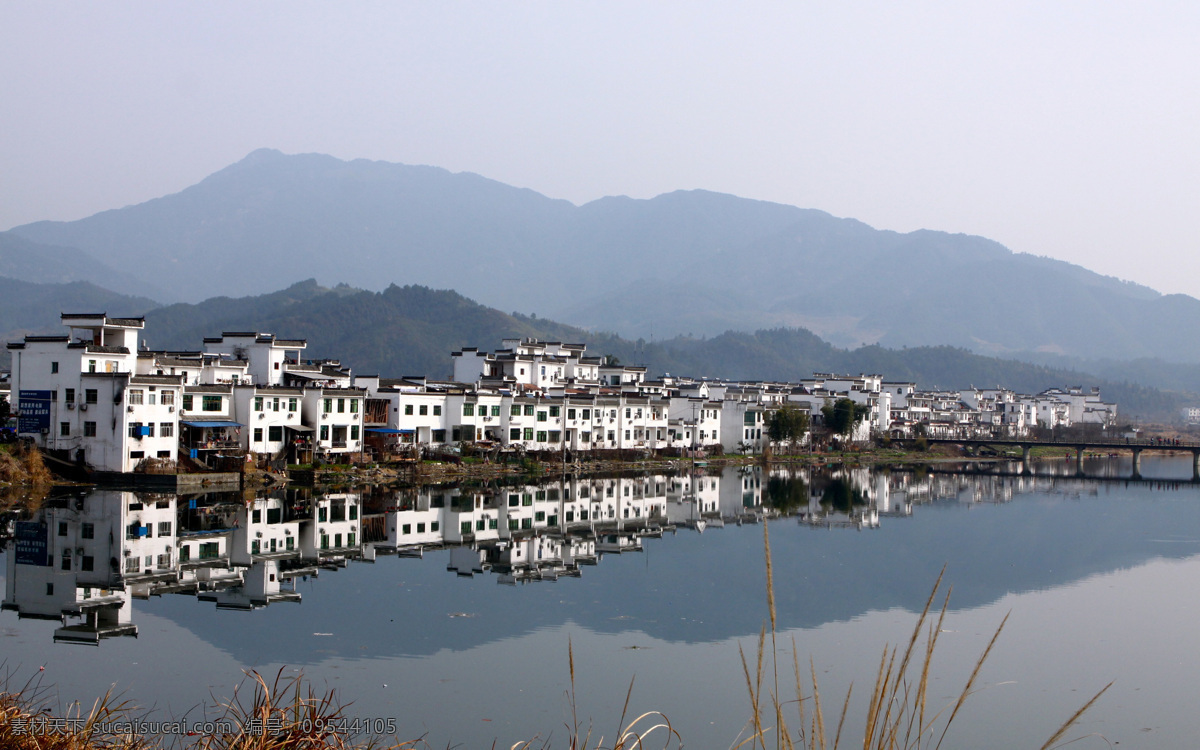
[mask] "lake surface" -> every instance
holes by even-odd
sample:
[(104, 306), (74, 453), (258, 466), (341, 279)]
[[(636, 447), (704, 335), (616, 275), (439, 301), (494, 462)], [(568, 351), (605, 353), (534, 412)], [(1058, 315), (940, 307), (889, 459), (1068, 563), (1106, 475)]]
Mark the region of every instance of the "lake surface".
[(1100, 479), (1074, 479), (1074, 461), (1036, 462), (1033, 475), (1017, 475), (1020, 465), (995, 466), (992, 474), (831, 468), (791, 474), (729, 469), (716, 475), (651, 476), (311, 495), (296, 490), (257, 497), (181, 497), (102, 491), (52, 501), (4, 552), (5, 612), (0, 613), (0, 656), (18, 684), (42, 667), (61, 704), (89, 703), (112, 686), (161, 717), (200, 717), (215, 700), (227, 700), (244, 671), (303, 673), (316, 689), (335, 688), (357, 717), (394, 717), (402, 739), (425, 735), (432, 746), (490, 747), (537, 736), (559, 746), (570, 718), (568, 644), (574, 652), (578, 714), (611, 739), (632, 679), (631, 712), (662, 711), (693, 748), (728, 748), (738, 742), (750, 713), (738, 646), (752, 654), (767, 616), (762, 519), (769, 524), (783, 674), (791, 674), (792, 641), (801, 664), (814, 663), (829, 717), (854, 682), (850, 726), (860, 718), (884, 645), (905, 642), (940, 570), (953, 589), (934, 664), (930, 705), (950, 704), (1005, 613), (1011, 617), (980, 677), (980, 688), (952, 727), (945, 746), (983, 748), (1037, 747), (1078, 707), (1111, 680), (1115, 684), (1068, 737), (1091, 735), (1071, 747), (1192, 747), (1200, 733), (1194, 697), (1200, 684), (1200, 655), (1192, 640), (1200, 614), (1200, 493), (1188, 459), (1144, 456), (1141, 481), (1127, 481), (1129, 459), (1089, 459), (1084, 469)]

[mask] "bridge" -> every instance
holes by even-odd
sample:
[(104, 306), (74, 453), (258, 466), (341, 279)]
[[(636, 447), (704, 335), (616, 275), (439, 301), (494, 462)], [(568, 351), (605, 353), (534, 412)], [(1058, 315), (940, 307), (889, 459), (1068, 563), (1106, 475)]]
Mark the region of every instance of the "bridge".
[[(976, 448), (983, 447), (1019, 447), (1022, 451), (1022, 462), (1028, 465), (1033, 447), (1052, 447), (1076, 451), (1076, 473), (1083, 476), (1083, 457), (1086, 450), (1131, 451), (1133, 458), (1133, 478), (1140, 478), (1140, 465), (1141, 455), (1143, 451), (1190, 452), (1193, 456), (1193, 479), (1200, 480), (1200, 442), (1158, 439), (1106, 438), (1095, 439), (1081, 438), (1063, 438), (1048, 440), (1024, 438), (966, 437), (925, 437), (927, 444), (950, 444)], [(903, 441), (910, 444), (920, 438), (914, 438)]]

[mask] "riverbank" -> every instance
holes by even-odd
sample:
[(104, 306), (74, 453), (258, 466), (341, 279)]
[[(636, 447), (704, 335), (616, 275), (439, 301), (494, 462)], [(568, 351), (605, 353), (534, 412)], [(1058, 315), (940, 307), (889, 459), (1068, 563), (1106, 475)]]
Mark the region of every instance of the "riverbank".
[[(547, 458), (524, 456), (517, 460), (494, 461), (467, 456), (456, 460), (430, 460), (387, 463), (288, 466), (287, 472), (261, 472), (248, 463), (241, 486), (246, 489), (268, 489), (288, 484), (326, 488), (371, 485), (413, 485), (462, 481), (485, 481), (519, 477), (536, 478), (560, 475), (589, 476), (634, 472), (680, 472), (752, 465), (790, 468), (930, 464), (954, 461), (994, 462), (1021, 459), (1020, 450), (967, 451), (952, 445), (930, 445), (918, 450), (879, 445), (857, 449), (830, 451), (767, 452), (762, 454), (729, 454), (696, 459), (673, 457), (625, 458), (580, 456), (569, 462)], [(80, 486), (76, 482), (56, 476), (47, 467), (36, 448), (15, 444), (0, 447), (0, 492), (21, 493), (58, 486)], [(1030, 457), (1037, 459), (1075, 458), (1075, 451), (1058, 446), (1035, 446)], [(1085, 458), (1131, 455), (1129, 450), (1118, 449), (1111, 451), (1086, 451)]]

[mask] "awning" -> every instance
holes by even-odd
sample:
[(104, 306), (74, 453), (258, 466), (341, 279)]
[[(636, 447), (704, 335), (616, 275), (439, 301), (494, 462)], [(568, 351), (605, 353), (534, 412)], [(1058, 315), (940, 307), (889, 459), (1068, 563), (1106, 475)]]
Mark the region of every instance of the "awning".
[(244, 427), (241, 423), (230, 421), (184, 421), (181, 423), (189, 427), (208, 428), (235, 427)]
[(302, 425), (285, 425), (285, 428), (297, 432), (313, 432), (315, 431), (313, 427)]
[(387, 434), (391, 435), (398, 434), (415, 434), (415, 430), (409, 429), (381, 428), (365, 428), (365, 432), (371, 432), (381, 434)]

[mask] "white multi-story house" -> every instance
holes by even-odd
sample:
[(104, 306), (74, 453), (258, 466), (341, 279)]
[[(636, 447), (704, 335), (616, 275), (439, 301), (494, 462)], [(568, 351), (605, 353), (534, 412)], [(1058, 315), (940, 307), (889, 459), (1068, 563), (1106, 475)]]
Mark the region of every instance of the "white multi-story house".
[(327, 454), (343, 454), (360, 452), (363, 448), (363, 419), (364, 403), (367, 393), (365, 389), (355, 388), (340, 388), (315, 387), (306, 389), (300, 406), (304, 424), (314, 430), (314, 446), (317, 451)]
[(304, 395), (303, 390), (280, 386), (238, 385), (232, 389), (233, 410), (236, 422), (246, 425), (238, 435), (241, 447), (254, 453), (272, 456), (282, 454), (296, 440), (308, 440), (313, 430), (303, 424), (301, 406)]
[(10, 343), (13, 389), (21, 416), (17, 430), (35, 441), (38, 446), (63, 460), (106, 472), (131, 472), (147, 457), (172, 462), (176, 459), (177, 407), (183, 376), (137, 375), (138, 332), (143, 328), (144, 320), (93, 315), (62, 315), (70, 334), (61, 336), (28, 336), (21, 342)]
[(307, 347), (306, 340), (295, 340), (277, 339), (274, 334), (254, 332), (225, 332), (219, 337), (205, 338), (203, 343), (207, 352), (246, 362), (248, 366), (248, 374), (255, 383), (267, 385), (282, 385), (288, 368), (299, 366), (302, 353)]

